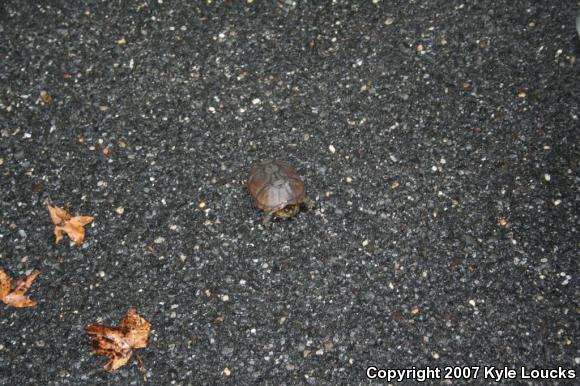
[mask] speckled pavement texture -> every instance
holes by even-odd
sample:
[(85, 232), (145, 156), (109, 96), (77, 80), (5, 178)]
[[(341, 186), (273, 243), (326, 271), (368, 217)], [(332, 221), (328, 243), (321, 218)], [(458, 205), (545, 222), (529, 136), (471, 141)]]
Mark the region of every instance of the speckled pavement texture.
[[(29, 292), (38, 306), (21, 310), (0, 305), (0, 385), (51, 385), (144, 384), (143, 376), (134, 360), (112, 374), (98, 372), (106, 360), (91, 353), (83, 327), (96, 321), (115, 326), (131, 305), (153, 324), (149, 347), (141, 351), (149, 384), (367, 385), (366, 367), (385, 369), (466, 366), (580, 370), (578, 261), (579, 241), (579, 39), (575, 25), (578, 2), (518, 0), (314, 2), (168, 1), (9, 1), (0, 1), (0, 268), (18, 278), (35, 269), (43, 272)], [(264, 230), (244, 183), (252, 162), (273, 157), (290, 161), (300, 172), (317, 207)], [(95, 215), (82, 248), (54, 240), (46, 199), (77, 214)], [(573, 384), (573, 380), (510, 381), (530, 385)], [(424, 384), (464, 384), (468, 381), (438, 379)], [(493, 383), (481, 374), (472, 384)]]

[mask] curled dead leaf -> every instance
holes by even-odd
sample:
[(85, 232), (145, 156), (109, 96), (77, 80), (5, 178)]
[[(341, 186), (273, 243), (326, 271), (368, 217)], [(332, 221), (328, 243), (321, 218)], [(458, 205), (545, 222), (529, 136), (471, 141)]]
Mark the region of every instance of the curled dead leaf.
[(95, 219), (91, 216), (77, 216), (73, 217), (64, 209), (47, 205), (51, 219), (55, 227), (54, 231), (56, 238), (56, 243), (59, 243), (62, 238), (64, 233), (66, 233), (76, 246), (82, 246), (84, 240), (85, 234), (84, 226), (90, 223)]
[(12, 278), (2, 270), (0, 270), (0, 300), (8, 305), (19, 308), (26, 307), (30, 307), (36, 305), (36, 301), (29, 299), (26, 295), (26, 293), (39, 274), (41, 272), (36, 271), (27, 276), (24, 280), (17, 280), (13, 290), (12, 287)]
[(134, 349), (139, 349), (144, 348), (148, 345), (148, 341), (151, 325), (146, 319), (140, 316), (134, 308), (131, 308), (121, 320), (118, 327), (111, 327), (98, 323), (91, 324), (84, 328), (89, 335), (89, 339), (92, 350), (99, 355), (106, 356), (108, 360), (104, 367), (105, 370), (110, 372), (126, 364), (131, 357)]

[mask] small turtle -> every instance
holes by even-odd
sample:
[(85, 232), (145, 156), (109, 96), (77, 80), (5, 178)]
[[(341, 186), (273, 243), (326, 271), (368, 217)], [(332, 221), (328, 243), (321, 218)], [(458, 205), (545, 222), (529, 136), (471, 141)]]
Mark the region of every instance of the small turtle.
[(247, 186), (259, 209), (265, 212), (263, 223), (268, 225), (273, 216), (284, 218), (289, 218), (295, 216), (299, 211), (300, 205), (304, 204), (310, 209), (314, 207), (314, 202), (306, 196), (304, 182), (294, 167), (287, 162), (279, 160), (267, 160), (257, 162), (253, 165), (249, 173), (247, 181)]

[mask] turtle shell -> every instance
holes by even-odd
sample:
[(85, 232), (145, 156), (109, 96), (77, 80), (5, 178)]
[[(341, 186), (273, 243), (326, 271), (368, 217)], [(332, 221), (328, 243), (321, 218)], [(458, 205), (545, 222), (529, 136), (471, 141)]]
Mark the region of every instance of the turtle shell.
[(302, 203), (305, 198), (305, 191), (304, 182), (294, 167), (287, 162), (279, 160), (266, 160), (255, 163), (250, 170), (247, 181), (248, 188), (251, 194), (254, 198), (259, 209), (269, 212), (274, 212), (283, 208), (289, 205), (294, 205)]

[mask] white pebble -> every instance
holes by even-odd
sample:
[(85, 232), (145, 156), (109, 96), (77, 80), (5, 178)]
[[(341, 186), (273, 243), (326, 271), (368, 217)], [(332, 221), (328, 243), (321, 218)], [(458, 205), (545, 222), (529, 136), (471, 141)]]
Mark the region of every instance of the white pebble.
[(258, 98), (256, 98), (252, 100), (252, 104), (256, 105), (261, 103), (261, 100)]
[(474, 307), (476, 306), (476, 301), (474, 299), (470, 299), (469, 302), (470, 305)]
[(550, 175), (546, 173), (545, 175), (544, 173), (544, 178), (546, 181), (550, 181), (551, 180), (551, 176)]
[(336, 151), (336, 149), (333, 145), (329, 145), (329, 150), (333, 155)]
[(558, 199), (553, 202), (555, 206), (556, 206), (560, 205), (562, 201), (559, 199)]

